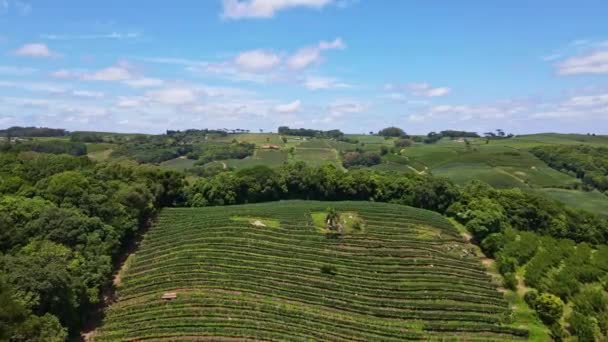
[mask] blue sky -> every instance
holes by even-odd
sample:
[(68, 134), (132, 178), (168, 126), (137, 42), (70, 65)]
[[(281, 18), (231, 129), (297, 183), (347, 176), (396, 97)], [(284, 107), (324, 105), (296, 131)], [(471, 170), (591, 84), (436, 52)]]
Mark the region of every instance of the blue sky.
[(274, 130), (280, 125), (325, 129), (338, 128), (348, 132), (369, 132), (392, 124), (412, 133), (426, 133), (433, 130), (462, 129), (482, 132), (499, 128), (518, 134), (543, 131), (608, 133), (608, 1), (518, 1), (284, 0), (126, 1), (70, 1), (0, 0), (0, 127), (23, 125), (62, 127), (72, 130), (93, 130), (158, 133), (168, 129), (205, 128), (236, 128)]

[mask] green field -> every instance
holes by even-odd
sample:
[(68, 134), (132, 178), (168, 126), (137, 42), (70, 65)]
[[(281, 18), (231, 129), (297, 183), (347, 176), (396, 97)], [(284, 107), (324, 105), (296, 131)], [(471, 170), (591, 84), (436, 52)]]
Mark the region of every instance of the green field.
[(178, 158), (173, 159), (160, 163), (160, 167), (164, 169), (178, 171), (183, 171), (189, 168), (192, 168), (196, 162), (196, 160), (189, 159), (184, 157), (180, 157)]
[(298, 161), (303, 161), (310, 165), (317, 166), (323, 165), (327, 163), (330, 163), (337, 166), (341, 164), (336, 150), (328, 148), (306, 148), (298, 147), (295, 151), (294, 159)]
[[(507, 303), (471, 247), (445, 218), (433, 212), (397, 205), (365, 202), (340, 202), (285, 201), (250, 205), (202, 208), (165, 208), (121, 273), (117, 302), (108, 309), (102, 326), (94, 336), (94, 341), (131, 341), (154, 340), (174, 341), (247, 339), (256, 340), (393, 341), (412, 340), (510, 340), (527, 336), (527, 330), (504, 323), (510, 311)], [(325, 228), (316, 226), (311, 214), (324, 212), (329, 205), (361, 223), (342, 236), (331, 236), (324, 232)], [(160, 299), (166, 292), (174, 292), (178, 297), (170, 302)]]
[(243, 159), (231, 159), (222, 161), (228, 166), (233, 168), (239, 169), (251, 167), (260, 165), (264, 165), (270, 167), (278, 167), (282, 165), (288, 161), (288, 155), (287, 151), (283, 150), (259, 150), (259, 149), (255, 151), (254, 155)]
[(608, 216), (608, 196), (605, 195), (597, 191), (585, 192), (576, 190), (560, 189), (547, 188), (539, 190), (544, 194), (567, 205), (572, 207), (586, 210), (604, 216)]

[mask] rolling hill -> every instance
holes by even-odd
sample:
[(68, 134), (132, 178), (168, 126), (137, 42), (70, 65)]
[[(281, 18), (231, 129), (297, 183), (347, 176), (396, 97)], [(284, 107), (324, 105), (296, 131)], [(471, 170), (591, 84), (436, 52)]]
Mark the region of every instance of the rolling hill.
[[(365, 340), (401, 341), (405, 339), (420, 340), (452, 338), (470, 340), (506, 340), (528, 337), (528, 331), (509, 322), (510, 308), (474, 251), (447, 219), (433, 212), (398, 205), (364, 202), (283, 201), (260, 204), (202, 208), (166, 208), (144, 238), (138, 251), (130, 257), (120, 273), (117, 300), (107, 311), (103, 324), (94, 336), (94, 341), (191, 340), (327, 340), (342, 341)], [(329, 206), (339, 211), (344, 227), (341, 235), (328, 231), (323, 222)], [(173, 300), (162, 300), (163, 295), (176, 296)]]

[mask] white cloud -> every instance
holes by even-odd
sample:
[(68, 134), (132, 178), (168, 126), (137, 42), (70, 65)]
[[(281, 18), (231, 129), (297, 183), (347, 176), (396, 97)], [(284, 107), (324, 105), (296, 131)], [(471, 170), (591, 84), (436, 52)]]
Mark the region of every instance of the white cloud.
[(317, 76), (308, 76), (301, 82), (307, 89), (312, 90), (322, 90), (342, 88), (347, 88), (351, 87), (349, 84), (341, 82), (334, 78), (329, 77)]
[(110, 33), (96, 34), (74, 35), (50, 34), (44, 34), (40, 35), (40, 38), (48, 40), (84, 40), (107, 39), (113, 39), (120, 40), (140, 38), (141, 34), (136, 32), (120, 33), (122, 32), (112, 32)]
[(117, 101), (117, 106), (123, 108), (135, 108), (144, 106), (147, 101), (145, 98), (139, 97), (120, 97), (118, 103)]
[(399, 100), (406, 98), (400, 95), (403, 91), (403, 95), (407, 94), (415, 96), (426, 97), (439, 97), (447, 95), (451, 92), (451, 88), (447, 87), (433, 87), (428, 83), (425, 82), (421, 83), (412, 83), (404, 85), (394, 84), (389, 83), (384, 85), (383, 89), (390, 92), (383, 97)]
[(299, 111), (301, 107), (301, 101), (299, 100), (295, 100), (295, 101), (285, 104), (281, 104), (274, 107), (274, 111), (280, 113), (286, 114), (287, 113), (294, 113)]
[(587, 107), (600, 106), (604, 105), (608, 107), (608, 94), (602, 94), (598, 95), (594, 95), (576, 96), (572, 97), (565, 102), (565, 106), (576, 107)]
[(445, 96), (451, 92), (451, 89), (447, 87), (433, 87), (427, 83), (412, 83), (407, 86), (411, 94), (416, 96), (435, 97)]
[(341, 38), (336, 38), (335, 40), (330, 42), (322, 41), (317, 44), (317, 46), (307, 47), (301, 49), (288, 58), (287, 64), (291, 69), (298, 70), (305, 68), (311, 65), (320, 63), (321, 59), (322, 59), (321, 52), (325, 50), (340, 49), (344, 49), (346, 46)]
[(297, 7), (303, 7), (319, 9), (333, 2), (333, 0), (223, 0), (223, 17), (232, 19), (251, 18), (270, 18), (274, 16), (276, 12)]
[(14, 88), (32, 92), (41, 92), (53, 94), (58, 94), (65, 93), (68, 89), (64, 86), (53, 83), (35, 82), (24, 82), (4, 81), (0, 80), (0, 87)]
[(30, 43), (22, 46), (13, 52), (18, 56), (35, 57), (44, 57), (46, 58), (59, 56), (60, 55), (50, 50), (47, 45), (39, 43)]
[(83, 80), (96, 81), (123, 81), (128, 80), (134, 78), (129, 66), (125, 63), (119, 63), (116, 65), (99, 70), (92, 73), (87, 73), (81, 76)]
[(281, 63), (281, 58), (277, 55), (271, 52), (257, 49), (257, 50), (246, 51), (239, 54), (235, 59), (234, 63), (242, 70), (250, 72), (256, 72), (267, 71), (277, 66)]
[(165, 105), (180, 105), (191, 104), (195, 102), (198, 98), (198, 93), (195, 89), (188, 87), (172, 87), (154, 91), (150, 91), (146, 93), (149, 99)]
[(593, 74), (608, 74), (608, 50), (604, 51), (597, 51), (569, 58), (564, 61), (557, 64), (558, 73), (561, 75)]
[(329, 112), (335, 117), (345, 115), (343, 114), (359, 113), (365, 111), (368, 107), (368, 105), (353, 101), (338, 101), (331, 103), (328, 107)]
[(164, 85), (165, 82), (163, 80), (154, 78), (147, 78), (143, 77), (145, 78), (139, 78), (125, 81), (125, 85), (126, 84), (132, 87), (137, 88), (156, 87)]
[(19, 76), (26, 76), (34, 74), (38, 71), (37, 69), (25, 67), (5, 66), (0, 65), (0, 74), (4, 75)]
[(74, 90), (73, 92), (72, 90), (72, 95), (76, 97), (97, 99), (102, 98), (106, 95), (102, 92), (89, 91), (79, 90)]

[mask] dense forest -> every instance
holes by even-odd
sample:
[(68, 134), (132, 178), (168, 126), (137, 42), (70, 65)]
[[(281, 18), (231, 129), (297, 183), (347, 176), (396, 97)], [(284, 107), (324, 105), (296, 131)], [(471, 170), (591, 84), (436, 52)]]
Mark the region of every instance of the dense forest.
[(175, 173), (161, 171), (149, 167), (121, 164), (94, 164), (86, 157), (79, 157), (32, 152), (9, 152), (0, 153), (0, 301), (3, 309), (0, 315), (0, 340), (23, 341), (63, 341), (68, 333), (77, 333), (94, 307), (101, 301), (101, 289), (109, 283), (114, 261), (124, 246), (140, 228), (146, 225), (160, 207), (177, 204), (181, 195), (182, 177)]

